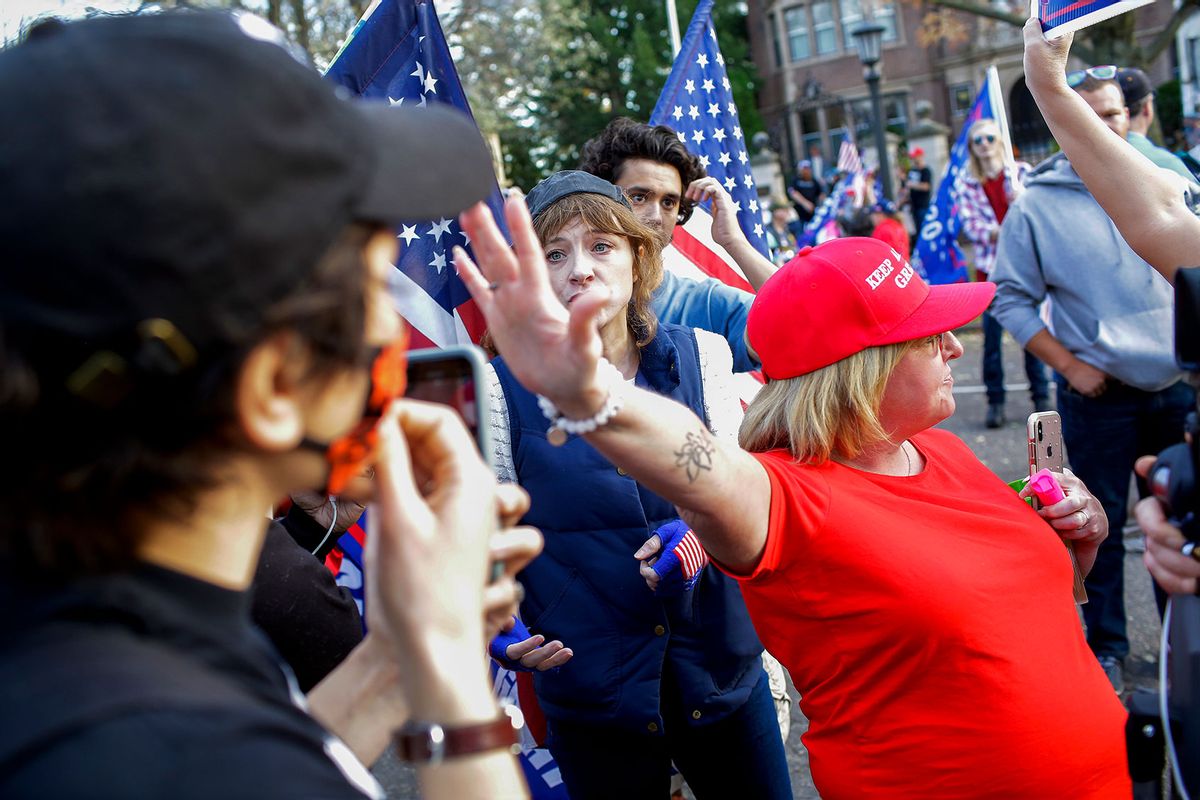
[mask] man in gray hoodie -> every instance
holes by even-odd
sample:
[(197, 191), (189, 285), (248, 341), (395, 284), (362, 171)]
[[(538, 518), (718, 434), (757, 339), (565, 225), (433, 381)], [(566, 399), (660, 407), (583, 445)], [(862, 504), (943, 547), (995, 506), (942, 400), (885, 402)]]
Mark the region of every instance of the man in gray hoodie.
[[(1129, 483), (1135, 458), (1182, 439), (1184, 419), (1195, 400), (1173, 358), (1173, 291), (1169, 283), (1133, 252), (1062, 154), (1043, 162), (1032, 172), (1023, 195), (1010, 209), (1000, 230), (997, 261), (991, 276), (999, 287), (991, 312), (1020, 343), (1055, 370), (1066, 451), (1073, 469), (1103, 503), (1112, 534), (1103, 544), (1086, 583), (1090, 600), (1083, 608), (1089, 644), (1119, 692), (1123, 684), (1122, 661), (1129, 653), (1124, 606), (1122, 529), (1126, 520)], [(1129, 120), (1117, 82), (1072, 74), (1075, 89), (1117, 136), (1126, 137)], [(1050, 299), (1048, 325), (1038, 313), (1045, 299)]]

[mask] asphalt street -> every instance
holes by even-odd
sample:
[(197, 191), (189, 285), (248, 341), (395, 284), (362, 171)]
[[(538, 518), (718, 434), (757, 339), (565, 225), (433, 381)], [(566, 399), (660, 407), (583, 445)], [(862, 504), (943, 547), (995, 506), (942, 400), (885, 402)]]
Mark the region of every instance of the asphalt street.
[[(959, 332), (966, 353), (954, 364), (956, 413), (942, 425), (962, 438), (988, 467), (1007, 481), (1025, 475), (1027, 470), (1025, 419), (1033, 410), (1023, 369), (1020, 347), (1010, 338), (1005, 336), (1004, 357), (1006, 384), (1008, 388), (1007, 409), (1008, 423), (999, 429), (989, 430), (984, 425), (986, 404), (981, 375), (982, 333), (978, 327), (969, 327)], [(1140, 532), (1130, 525), (1123, 533), (1126, 547), (1126, 600), (1132, 653), (1126, 663), (1126, 690), (1157, 687), (1157, 657), (1160, 627), (1149, 576), (1141, 561), (1142, 544)], [(808, 725), (797, 705), (793, 705), (791, 730), (787, 740), (787, 752), (795, 797), (799, 800), (819, 798), (808, 772), (807, 754), (801, 738)], [(373, 769), (391, 798), (414, 798), (418, 796), (412, 772), (387, 755)]]

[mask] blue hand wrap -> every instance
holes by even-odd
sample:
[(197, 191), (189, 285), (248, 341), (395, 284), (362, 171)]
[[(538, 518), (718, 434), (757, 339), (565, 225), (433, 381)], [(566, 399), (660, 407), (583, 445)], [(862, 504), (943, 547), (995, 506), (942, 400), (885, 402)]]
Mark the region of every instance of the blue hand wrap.
[(503, 667), (511, 671), (530, 672), (535, 671), (535, 668), (525, 666), (520, 661), (508, 658), (506, 651), (509, 646), (522, 642), (530, 638), (531, 634), (520, 618), (514, 616), (514, 626), (508, 631), (501, 631), (490, 643), (488, 649), (490, 656)]
[(698, 581), (709, 559), (694, 533), (682, 520), (675, 520), (662, 526), (655, 531), (662, 543), (659, 558), (650, 566), (660, 578), (655, 594), (664, 597), (675, 596), (693, 588)]

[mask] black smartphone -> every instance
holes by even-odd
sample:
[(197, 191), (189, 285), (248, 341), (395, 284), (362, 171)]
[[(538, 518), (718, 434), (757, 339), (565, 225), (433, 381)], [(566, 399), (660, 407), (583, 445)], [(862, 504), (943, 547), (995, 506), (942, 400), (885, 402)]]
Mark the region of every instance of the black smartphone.
[(457, 412), (472, 434), (483, 458), (490, 465), (492, 456), (484, 386), (484, 372), (486, 360), (481, 349), (472, 345), (409, 351), (408, 356), (406, 397), (449, 406)]

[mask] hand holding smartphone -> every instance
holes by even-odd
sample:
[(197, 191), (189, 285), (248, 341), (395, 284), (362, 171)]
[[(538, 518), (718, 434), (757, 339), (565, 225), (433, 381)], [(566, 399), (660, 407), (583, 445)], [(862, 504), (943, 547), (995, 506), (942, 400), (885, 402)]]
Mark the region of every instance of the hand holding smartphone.
[[(1062, 425), (1060, 415), (1054, 411), (1032, 413), (1027, 419), (1027, 435), (1030, 477), (1044, 468), (1059, 475), (1063, 473), (1065, 455), (1062, 442)], [(1079, 605), (1088, 602), (1084, 581), (1074, 551), (1073, 544), (1069, 541), (1064, 541), (1070, 555), (1074, 576), (1073, 589), (1074, 599)], [(1041, 507), (1035, 497), (1035, 508)]]
[[(417, 350), (408, 352), (406, 397), (446, 405), (457, 412), (472, 435), (485, 463), (492, 467), (492, 451), (489, 426), (487, 422), (487, 403), (483, 390), (486, 359), (481, 349), (472, 345)], [(489, 577), (493, 583), (504, 573), (505, 565), (503, 561), (493, 561)]]
[(482, 389), (486, 362), (482, 350), (472, 345), (409, 351), (408, 356), (406, 397), (449, 406), (457, 412), (471, 433), (485, 462), (491, 465), (491, 449), (486, 402)]

